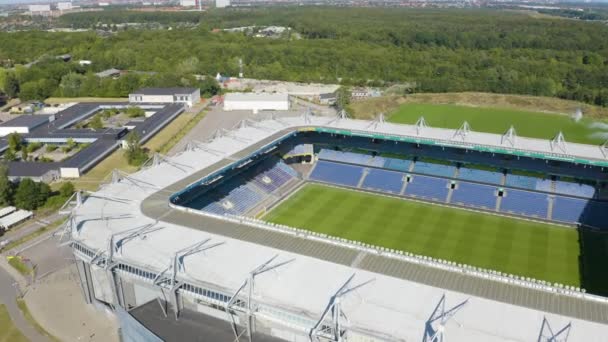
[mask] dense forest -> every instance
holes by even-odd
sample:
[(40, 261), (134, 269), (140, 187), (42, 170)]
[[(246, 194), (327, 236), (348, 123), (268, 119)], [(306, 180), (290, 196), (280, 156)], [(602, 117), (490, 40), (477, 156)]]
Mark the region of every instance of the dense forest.
[[(27, 69), (22, 67), (0, 73), (0, 78), (11, 78), (13, 89), (30, 97), (87, 95), (96, 96), (125, 95), (134, 86), (153, 84), (165, 85), (194, 84), (191, 74), (213, 75), (217, 73), (237, 75), (238, 59), (243, 58), (245, 77), (283, 80), (381, 86), (397, 83), (411, 83), (415, 92), (476, 91), (554, 96), (608, 106), (608, 26), (602, 23), (534, 17), (521, 13), (487, 10), (414, 10), (410, 9), (290, 7), (274, 8), (218, 10), (202, 13), (142, 13), (123, 11), (108, 11), (65, 15), (59, 19), (65, 27), (95, 27), (101, 23), (114, 24), (129, 22), (200, 23), (195, 28), (162, 30), (126, 29), (107, 37), (94, 32), (68, 33), (33, 32), (0, 33), (0, 59), (7, 67), (32, 61), (41, 57), (70, 53), (77, 59), (93, 60), (93, 66), (84, 68), (72, 63), (63, 64), (50, 58)], [(241, 33), (222, 32), (215, 29), (251, 25), (269, 25), (288, 26), (300, 34), (279, 39), (257, 38)], [(96, 80), (90, 73), (109, 68), (159, 72), (157, 74), (131, 74), (118, 80)]]

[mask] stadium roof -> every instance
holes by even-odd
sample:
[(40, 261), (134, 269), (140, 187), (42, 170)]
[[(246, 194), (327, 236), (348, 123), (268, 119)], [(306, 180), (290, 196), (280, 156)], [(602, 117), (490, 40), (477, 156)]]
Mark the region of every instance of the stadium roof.
[(139, 95), (166, 95), (187, 94), (191, 94), (200, 89), (196, 88), (188, 88), (176, 87), (174, 88), (142, 88), (135, 91), (130, 94)]
[[(464, 281), (475, 277), (457, 273), (459, 281), (473, 288), (456, 290), (444, 289), (426, 284), (451, 278), (455, 272), (446, 270), (430, 273), (426, 282), (411, 281), (412, 277), (397, 277), (388, 272), (370, 272), (355, 261), (361, 252), (332, 243), (281, 233), (274, 234), (289, 240), (271, 246), (272, 240), (260, 244), (247, 241), (259, 229), (234, 223), (233, 236), (223, 232), (227, 222), (174, 210), (168, 207), (168, 196), (200, 178), (202, 174), (210, 173), (295, 130), (333, 130), (370, 136), (382, 135), (400, 139), (416, 130), (412, 126), (307, 116), (265, 121), (241, 127), (205, 144), (201, 148), (184, 152), (102, 188), (76, 209), (78, 232), (73, 233), (72, 238), (97, 252), (105, 252), (112, 235), (150, 224), (161, 229), (146, 234), (145, 238), (128, 240), (114, 255), (114, 261), (121, 261), (157, 272), (165, 270), (177, 251), (209, 238), (223, 244), (198, 254), (189, 255), (184, 261), (185, 268), (177, 273), (181, 280), (208, 284), (228, 294), (234, 293), (253, 269), (278, 254), (278, 261), (294, 261), (256, 279), (254, 298), (275, 308), (306, 317), (300, 324), (310, 328), (320, 317), (329, 300), (353, 273), (357, 283), (373, 281), (342, 300), (342, 308), (349, 318), (351, 330), (369, 333), (391, 340), (419, 340), (431, 313), (444, 294), (449, 308), (468, 299), (468, 303), (456, 316), (461, 325), (453, 324), (446, 327), (449, 338), (455, 341), (492, 341), (537, 340), (545, 316), (555, 326), (564, 326), (571, 321), (573, 326), (570, 337), (573, 341), (605, 341), (608, 318), (608, 300), (599, 297), (548, 293), (546, 297), (561, 304), (551, 314), (533, 308), (544, 296), (535, 296), (538, 291), (512, 284), (509, 292), (504, 288), (492, 298), (484, 288), (477, 292), (473, 289), (490, 280), (480, 277), (478, 283)], [(455, 130), (428, 129), (426, 139), (433, 137), (449, 141)], [(501, 136), (480, 133), (468, 135), (466, 139), (478, 139), (491, 145)], [(544, 150), (547, 146), (540, 140), (521, 138), (520, 144)], [(590, 153), (598, 147), (582, 145), (570, 150)], [(586, 313), (569, 317), (564, 315), (572, 307)], [(327, 258), (310, 247), (323, 245)], [(523, 307), (509, 303), (532, 303)], [(333, 255), (345, 251), (346, 257)], [(512, 294), (517, 300), (507, 300)]]

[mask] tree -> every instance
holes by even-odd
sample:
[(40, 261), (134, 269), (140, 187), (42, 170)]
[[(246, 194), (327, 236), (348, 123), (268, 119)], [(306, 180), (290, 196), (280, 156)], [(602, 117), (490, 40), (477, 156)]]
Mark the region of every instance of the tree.
[(142, 108), (135, 106), (131, 106), (127, 108), (125, 112), (128, 117), (133, 118), (141, 117), (145, 116), (145, 112)]
[(50, 196), (52, 192), (52, 191), (49, 185), (43, 182), (41, 182), (37, 184), (38, 188), (36, 199), (36, 207), (40, 207), (44, 205)]
[(59, 192), (62, 197), (67, 198), (71, 196), (74, 193), (75, 189), (74, 185), (70, 182), (66, 182), (60, 187)]
[(351, 89), (348, 87), (341, 86), (336, 92), (336, 106), (340, 109), (344, 109), (350, 104), (351, 94)]
[(99, 130), (104, 128), (103, 122), (100, 115), (95, 115), (89, 124), (90, 127), (95, 130)]
[(19, 208), (27, 210), (32, 210), (37, 208), (39, 199), (39, 193), (37, 184), (33, 180), (26, 178), (21, 180), (16, 190), (14, 204)]
[(148, 158), (146, 151), (141, 147), (139, 135), (135, 131), (131, 131), (126, 137), (125, 144), (126, 142), (126, 148), (125, 155), (129, 164), (132, 165), (138, 166), (144, 163)]
[(8, 177), (8, 166), (3, 162), (0, 166), (0, 206), (8, 206), (11, 202), (13, 187)]
[(21, 151), (21, 157), (22, 161), (27, 161), (28, 159), (28, 149), (26, 148), (22, 148)]
[(10, 134), (9, 133), (8, 139), (9, 149), (13, 151), (19, 151), (21, 147), (22, 143), (22, 139), (19, 133), (15, 132), (14, 132)]
[(15, 73), (8, 73), (4, 79), (4, 83), (2, 87), (4, 91), (9, 98), (14, 98), (18, 96), (20, 89), (19, 81), (18, 80), (14, 74)]
[(11, 149), (9, 148), (4, 154), (4, 159), (7, 161), (12, 161), (16, 160), (16, 156), (15, 152)]

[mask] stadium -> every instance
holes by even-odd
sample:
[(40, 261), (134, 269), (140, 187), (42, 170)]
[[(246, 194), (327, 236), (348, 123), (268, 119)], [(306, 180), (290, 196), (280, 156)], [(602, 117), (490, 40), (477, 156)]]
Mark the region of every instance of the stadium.
[(372, 121), (306, 115), (242, 122), (231, 131), (220, 131), (208, 142), (191, 141), (183, 152), (171, 157), (156, 155), (152, 163), (133, 175), (115, 173), (112, 181), (93, 194), (79, 195), (65, 230), (77, 261), (85, 301), (114, 311), (120, 321), (123, 338), (134, 341), (188, 340), (329, 341), (549, 341), (604, 341), (608, 328), (608, 285), (603, 264), (606, 241), (608, 147), (568, 143), (560, 132), (550, 141), (517, 136), (514, 127), (500, 135), (473, 131), (466, 122), (458, 130), (428, 127), (422, 117), (415, 125), (387, 123), (381, 117)]

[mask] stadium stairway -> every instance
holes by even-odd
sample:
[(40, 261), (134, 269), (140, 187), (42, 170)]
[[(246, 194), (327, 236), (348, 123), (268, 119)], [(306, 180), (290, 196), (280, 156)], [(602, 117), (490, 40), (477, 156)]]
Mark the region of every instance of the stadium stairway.
[(553, 215), (553, 206), (555, 198), (555, 196), (553, 195), (549, 195), (548, 198), (548, 202), (547, 217), (545, 217), (549, 220), (551, 220)]
[(366, 178), (370, 171), (369, 168), (365, 168), (363, 171), (360, 179), (356, 186), (357, 188), (361, 188)]
[[(502, 198), (504, 197), (498, 196), (497, 197), (496, 201), (495, 210), (496, 212), (500, 211), (501, 204), (502, 202)], [(504, 181), (504, 178), (503, 179)]]
[(406, 188), (408, 184), (407, 180), (406, 175), (404, 175), (402, 181), (403, 184), (402, 185), (399, 195), (404, 195)]

